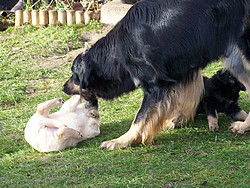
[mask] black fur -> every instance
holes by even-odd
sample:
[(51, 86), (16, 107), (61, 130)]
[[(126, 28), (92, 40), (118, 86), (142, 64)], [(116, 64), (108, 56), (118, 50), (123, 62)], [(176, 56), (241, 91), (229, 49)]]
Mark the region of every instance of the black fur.
[(73, 74), (75, 74), (83, 88), (88, 88), (99, 97), (110, 99), (135, 89), (132, 78), (137, 78), (144, 89), (156, 87), (166, 89), (177, 82), (187, 82), (193, 75), (198, 70), (205, 67), (211, 61), (220, 57), (220, 56), (229, 54), (241, 35), (246, 14), (246, 0), (198, 0), (187, 1), (183, 0), (161, 0), (149, 1), (141, 1), (134, 5), (123, 19), (108, 33), (106, 37), (102, 38), (91, 48), (85, 53), (79, 55), (75, 60), (72, 67)]
[(228, 116), (234, 119), (235, 119), (236, 115), (242, 110), (239, 106), (238, 102), (239, 96), (239, 92), (241, 91), (245, 91), (246, 89), (243, 84), (240, 83), (232, 74), (227, 71), (223, 72), (220, 69), (215, 75), (210, 78), (204, 77), (205, 93), (198, 108), (197, 112), (200, 113), (206, 113), (207, 116), (210, 116), (214, 118), (217, 118), (217, 112), (220, 113), (224, 113)]
[[(86, 89), (98, 97), (106, 99), (112, 99), (135, 89), (140, 86), (144, 92), (144, 98), (140, 109), (133, 123), (135, 124), (148, 118), (151, 111), (155, 108), (155, 104), (162, 102), (164, 98), (175, 84), (190, 82), (197, 71), (203, 68), (209, 63), (217, 59), (222, 56), (227, 57), (238, 48), (243, 49), (243, 53), (250, 53), (246, 51), (247, 45), (244, 38), (242, 37), (248, 14), (248, 0), (149, 0), (141, 0), (134, 5), (120, 22), (104, 37), (99, 40), (87, 51), (79, 55), (73, 63), (72, 70), (75, 84), (80, 84), (80, 89)], [(238, 66), (228, 63), (228, 67), (232, 69)]]
[(139, 1), (141, 0), (121, 0), (122, 3), (127, 4), (134, 4)]

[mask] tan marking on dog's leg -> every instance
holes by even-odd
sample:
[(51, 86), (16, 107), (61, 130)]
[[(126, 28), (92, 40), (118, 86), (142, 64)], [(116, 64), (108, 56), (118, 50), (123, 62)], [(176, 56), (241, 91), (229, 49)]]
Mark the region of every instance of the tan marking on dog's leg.
[(183, 95), (183, 101), (179, 101), (182, 103), (182, 109), (181, 111), (183, 119), (183, 123), (185, 123), (189, 121), (190, 120), (194, 120), (194, 118), (196, 115), (197, 108), (199, 104), (201, 99), (204, 92), (204, 85), (203, 78), (200, 70), (196, 75), (195, 74), (192, 82), (191, 82), (186, 86), (184, 85), (182, 89), (184, 91), (179, 95)]
[(204, 85), (203, 78), (200, 70), (198, 73), (194, 75), (193, 81), (189, 83), (186, 85), (181, 84), (176, 86), (174, 90), (176, 91), (173, 97), (173, 106), (174, 104), (173, 109), (169, 119), (166, 119), (164, 129), (172, 129), (181, 127), (182, 124), (188, 122), (189, 120), (193, 120), (196, 114), (196, 111), (201, 99), (204, 92)]
[(207, 116), (208, 123), (209, 129), (210, 130), (214, 132), (218, 131), (219, 130), (218, 121), (218, 117), (217, 112), (216, 115), (217, 117), (216, 118), (212, 116), (208, 115), (210, 116)]
[[(240, 133), (242, 134), (246, 131), (250, 130), (250, 113), (249, 113), (244, 122), (237, 121), (237, 122), (232, 123), (230, 127), (228, 128), (230, 129), (234, 132), (236, 133)], [(236, 75), (236, 76), (241, 83), (245, 86), (248, 93), (249, 98), (250, 96), (250, 75), (249, 77), (248, 75), (249, 79), (243, 79), (238, 75)], [(250, 66), (249, 62), (242, 53), (243, 62), (245, 70), (248, 74), (249, 76), (250, 74)]]
[[(238, 48), (236, 52), (239, 52), (240, 54), (239, 56), (241, 57), (243, 61), (243, 65), (245, 70), (244, 69), (245, 73), (244, 76), (238, 75), (231, 69), (232, 74), (245, 86), (248, 93), (249, 98), (250, 96), (250, 63), (247, 59), (242, 51)], [(236, 122), (232, 123), (230, 127), (228, 128), (230, 129), (234, 132), (236, 133), (240, 133), (242, 134), (246, 131), (250, 130), (250, 112), (244, 122)]]
[(110, 150), (112, 150), (120, 148), (124, 148), (130, 145), (140, 138), (140, 129), (141, 125), (138, 125), (132, 124), (130, 128), (126, 133), (119, 137), (115, 139), (107, 141), (105, 141), (101, 144), (100, 148), (104, 148)]
[(105, 149), (112, 150), (119, 148), (123, 148), (128, 146), (132, 144), (141, 143), (143, 144), (152, 142), (154, 137), (157, 132), (163, 129), (163, 125), (165, 121), (165, 118), (169, 116), (171, 113), (171, 100), (167, 95), (166, 100), (163, 99), (164, 102), (160, 102), (150, 109), (151, 110), (147, 115), (146, 119), (144, 119), (136, 123), (133, 122), (133, 123), (128, 131), (124, 134), (118, 138), (111, 140), (103, 142), (100, 147)]
[(82, 136), (79, 131), (77, 131), (71, 128), (69, 128), (65, 126), (60, 128), (59, 128), (56, 133), (55, 136), (55, 138), (59, 140), (60, 139), (67, 139), (72, 137), (75, 138), (81, 138)]
[[(164, 128), (162, 129), (166, 130), (170, 130), (174, 129), (178, 127), (178, 124), (175, 122), (177, 122), (175, 118), (174, 118), (170, 120), (166, 120), (164, 124)], [(176, 116), (177, 118), (179, 117), (177, 116)]]
[[(188, 86), (178, 85), (170, 91), (172, 92), (167, 92), (161, 102), (159, 102), (152, 107), (151, 106), (150, 112), (147, 113), (147, 117), (139, 122), (135, 123), (135, 120), (129, 129), (130, 130), (118, 138), (111, 140), (103, 142), (100, 147), (111, 150), (119, 148), (123, 148), (128, 146), (132, 144), (139, 143), (145, 144), (146, 143), (151, 143), (156, 133), (164, 129), (164, 128), (169, 121), (175, 121), (176, 115), (178, 119), (180, 113), (182, 117), (181, 121), (186, 121), (194, 117), (198, 105), (200, 100), (200, 98), (203, 92), (203, 88), (204, 84), (200, 73), (195, 78), (194, 84), (192, 81)], [(176, 97), (177, 93), (182, 98)], [(181, 94), (184, 90), (185, 95)]]
[(54, 98), (56, 99), (49, 100), (45, 102), (40, 104), (37, 106), (37, 110), (36, 113), (43, 116), (47, 117), (49, 115), (49, 111), (53, 108), (58, 106), (62, 106), (64, 102), (65, 101), (61, 98)]
[(245, 121), (248, 115), (244, 110), (242, 110), (236, 114), (234, 118), (234, 120), (241, 121)]
[(232, 125), (228, 128), (231, 130), (236, 133), (244, 134), (243, 133), (250, 130), (250, 113), (249, 113), (245, 121), (243, 122), (238, 121), (231, 124)]

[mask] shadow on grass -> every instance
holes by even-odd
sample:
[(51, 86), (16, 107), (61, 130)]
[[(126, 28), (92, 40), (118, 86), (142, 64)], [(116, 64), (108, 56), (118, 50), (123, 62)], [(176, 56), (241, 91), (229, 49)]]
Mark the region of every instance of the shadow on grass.
[(78, 144), (77, 147), (86, 147), (88, 144), (91, 148), (93, 144), (93, 142), (95, 146), (96, 145), (98, 144), (98, 148), (101, 143), (101, 142), (119, 137), (120, 136), (129, 130), (130, 126), (132, 122), (132, 120), (126, 120), (122, 122), (109, 123), (105, 124), (101, 124), (101, 132), (98, 136), (84, 141)]
[[(250, 133), (248, 132), (244, 134), (237, 134), (233, 133), (228, 129), (228, 125), (232, 122), (226, 117), (221, 118), (220, 129), (218, 132), (211, 132), (208, 128), (207, 122), (203, 116), (199, 117), (193, 122), (186, 124), (181, 128), (176, 129), (172, 130), (164, 130), (156, 134), (153, 144), (156, 148), (158, 144), (169, 145), (169, 143), (177, 143), (185, 145), (187, 144), (194, 143), (199, 144), (214, 143), (216, 144), (228, 142), (243, 142), (250, 139), (249, 138)], [(102, 142), (108, 140), (114, 139), (120, 136), (128, 131), (131, 125), (132, 120), (124, 120), (126, 121), (112, 123), (102, 124), (101, 127), (101, 131), (100, 135), (94, 138), (89, 139), (82, 142), (77, 145), (78, 148), (85, 147), (99, 147)], [(134, 148), (141, 147), (141, 144), (131, 146)]]
[[(225, 117), (221, 118), (221, 124), (219, 132), (214, 133), (208, 130), (206, 119), (202, 115), (193, 122), (191, 122), (178, 129), (162, 131), (156, 134), (153, 145), (154, 147), (158, 147), (158, 145), (167, 146), (172, 143), (177, 143), (183, 147), (187, 147), (191, 143), (199, 144), (216, 143), (216, 144), (228, 142), (243, 142), (249, 140), (249, 132), (242, 135), (232, 133), (228, 129), (228, 125), (230, 124), (230, 120)], [(119, 122), (101, 124), (101, 133), (96, 137), (85, 140), (81, 142), (77, 145), (77, 148), (99, 149), (100, 144), (104, 141), (116, 138), (127, 132), (129, 129), (133, 120), (132, 119)], [(2, 145), (2, 149), (0, 151), (0, 158), (6, 154), (11, 155), (21, 151), (32, 150), (28, 143), (25, 140), (23, 135), (18, 134), (18, 138), (16, 137), (11, 139), (5, 140), (4, 145)], [(131, 147), (135, 148), (142, 146), (139, 144)], [(71, 150), (75, 147), (72, 147), (65, 150)], [(5, 137), (9, 137), (6, 134)]]

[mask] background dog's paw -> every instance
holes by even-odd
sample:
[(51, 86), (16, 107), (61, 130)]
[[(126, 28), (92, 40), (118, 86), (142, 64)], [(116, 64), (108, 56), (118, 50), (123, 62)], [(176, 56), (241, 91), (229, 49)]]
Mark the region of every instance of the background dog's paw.
[(218, 118), (210, 115), (208, 115), (207, 118), (208, 122), (209, 130), (215, 132), (219, 130), (218, 122)]
[(245, 130), (243, 127), (244, 122), (237, 121), (237, 122), (232, 123), (230, 127), (229, 128), (232, 132), (242, 134), (246, 131)]
[(216, 132), (220, 129), (219, 128), (218, 124), (209, 124), (209, 130), (215, 132)]
[(128, 146), (129, 145), (119, 142), (118, 143), (118, 139), (115, 139), (111, 140), (102, 142), (101, 147), (100, 145), (100, 149), (113, 150), (121, 148), (124, 148)]

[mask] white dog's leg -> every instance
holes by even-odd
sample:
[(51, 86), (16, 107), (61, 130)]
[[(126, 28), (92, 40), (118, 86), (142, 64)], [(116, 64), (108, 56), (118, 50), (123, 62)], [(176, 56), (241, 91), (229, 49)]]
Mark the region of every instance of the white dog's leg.
[(68, 112), (74, 112), (79, 104), (80, 104), (80, 95), (73, 95), (72, 97), (65, 102), (59, 111), (63, 113)]
[(64, 123), (58, 120), (54, 119), (46, 118), (42, 118), (44, 119), (40, 120), (39, 124), (41, 125), (39, 126), (46, 126), (52, 128), (56, 128), (67, 127)]
[(56, 99), (49, 100), (45, 102), (40, 104), (37, 106), (37, 110), (36, 112), (38, 115), (47, 116), (49, 115), (49, 111), (53, 108), (58, 106), (62, 106), (64, 102), (65, 101), (61, 98), (54, 98)]
[(69, 128), (65, 126), (66, 127), (62, 127), (57, 130), (56, 135), (56, 139), (61, 139), (76, 138), (81, 138), (83, 137), (80, 132), (75, 130), (71, 128)]

